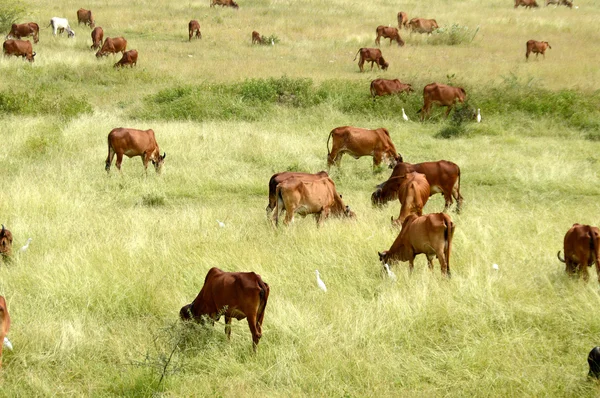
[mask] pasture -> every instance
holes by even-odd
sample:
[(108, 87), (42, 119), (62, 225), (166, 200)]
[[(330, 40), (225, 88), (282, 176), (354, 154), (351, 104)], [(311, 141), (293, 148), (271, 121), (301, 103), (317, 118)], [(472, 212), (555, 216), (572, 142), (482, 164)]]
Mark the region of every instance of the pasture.
[[(51, 2), (30, 0), (18, 22), (35, 21), (43, 28), (53, 16), (69, 18), (76, 38), (52, 37), (51, 28), (41, 30), (33, 65), (13, 57), (0, 59), (0, 220), (15, 236), (13, 260), (0, 266), (0, 295), (5, 296), (12, 319), (9, 335), (15, 351), (4, 351), (0, 382), (1, 396), (477, 396), (598, 396), (600, 385), (587, 379), (587, 353), (600, 342), (600, 287), (593, 267), (588, 284), (568, 278), (556, 256), (572, 223), (600, 225), (600, 73), (596, 57), (600, 4), (591, 0), (575, 0), (576, 8), (514, 9), (511, 0), (389, 1), (239, 0), (239, 10), (209, 6), (209, 1)], [(318, 230), (311, 216), (275, 230), (265, 217), (268, 180), (273, 173), (286, 170), (316, 172), (326, 168), (326, 139), (332, 128), (345, 125), (388, 129), (397, 149), (409, 163), (447, 159), (461, 166), (462, 214), (449, 213), (456, 225), (448, 280), (441, 277), (438, 261), (429, 273), (424, 256), (418, 256), (411, 276), (406, 262), (391, 267), (399, 279), (394, 283), (384, 276), (376, 253), (389, 248), (399, 232), (389, 224), (401, 209), (397, 201), (377, 210), (369, 199), (375, 185), (387, 179), (391, 170), (372, 171), (372, 158), (343, 158), (341, 168), (330, 170), (339, 192), (357, 215), (356, 221), (329, 219)], [(247, 321), (233, 321), (231, 342), (225, 338), (223, 320), (213, 328), (179, 323), (178, 310), (193, 300), (212, 266), (228, 271), (256, 271), (271, 287), (258, 352), (253, 354)], [(435, 18), (441, 27), (468, 27), (469, 39), (455, 45), (445, 44), (446, 37), (401, 33), (405, 47), (382, 40), (381, 49), (391, 68), (360, 73), (354, 57), (360, 47), (373, 47), (377, 25), (395, 25), (399, 10), (413, 17)], [(113, 127), (152, 128), (166, 160), (161, 176), (150, 167), (145, 178), (140, 158), (124, 159), (121, 176), (114, 166), (108, 176), (104, 170), (108, 134)], [(434, 81), (465, 87), (470, 107), (481, 108), (483, 123), (444, 120), (435, 105), (430, 121), (418, 122), (423, 86)], [(77, 26), (76, 10), (90, 8), (105, 37), (124, 36), (139, 55), (136, 68), (113, 69), (121, 55), (95, 59), (88, 27)], [(371, 100), (368, 83), (379, 76), (413, 84), (415, 94)], [(544, 58), (525, 60), (525, 42), (530, 39), (548, 41), (552, 46)], [(280, 39), (275, 46), (251, 46), (251, 31)], [(188, 41), (187, 23), (194, 18), (200, 22), (203, 39)], [(424, 213), (441, 212), (444, 198), (436, 194), (425, 206)], [(315, 268), (329, 288), (326, 294), (317, 288)], [(26, 253), (18, 252), (29, 236), (33, 239)], [(401, 120), (404, 107), (411, 121)]]

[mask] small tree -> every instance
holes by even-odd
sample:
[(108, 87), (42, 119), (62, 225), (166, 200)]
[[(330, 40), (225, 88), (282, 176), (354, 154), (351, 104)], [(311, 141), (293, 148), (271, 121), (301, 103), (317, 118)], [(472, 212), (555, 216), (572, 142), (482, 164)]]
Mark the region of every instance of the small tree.
[(25, 10), (24, 6), (18, 3), (13, 3), (8, 1), (2, 0), (0, 3), (0, 32), (9, 32), (13, 23), (15, 23), (25, 14)]

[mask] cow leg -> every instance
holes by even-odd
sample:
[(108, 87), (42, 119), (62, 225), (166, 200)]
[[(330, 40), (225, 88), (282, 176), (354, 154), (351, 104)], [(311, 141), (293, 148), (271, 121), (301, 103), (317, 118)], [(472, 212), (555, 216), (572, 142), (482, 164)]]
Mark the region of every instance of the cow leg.
[(317, 219), (317, 224), (318, 228), (322, 224), (324, 220), (328, 218), (330, 211), (330, 209), (328, 208), (322, 208), (320, 212), (316, 215)]
[(116, 166), (119, 171), (121, 171), (121, 166), (123, 158), (123, 153), (119, 152), (117, 153), (116, 154), (117, 158), (116, 162)]
[(359, 60), (358, 67), (359, 65), (360, 72), (364, 72), (364, 59), (361, 57)]
[(432, 255), (426, 255), (428, 264), (428, 267), (430, 271), (433, 271), (433, 260), (434, 256)]
[(193, 30), (189, 30), (189, 40), (190, 42), (193, 35)]
[(147, 172), (150, 155), (151, 154), (147, 152), (142, 156), (142, 160), (144, 167), (145, 171), (145, 175), (147, 176)]
[(445, 201), (445, 206), (443, 212), (445, 213), (447, 212), (449, 207), (451, 206), (453, 202), (452, 199), (452, 195), (446, 190), (444, 190), (443, 193)]
[(447, 110), (445, 114), (445, 118), (447, 118), (453, 107), (453, 105), (449, 105), (448, 107), (447, 105)]
[(373, 157), (373, 170), (374, 170), (380, 166), (383, 159), (383, 157), (381, 153), (375, 153)]
[(377, 35), (377, 37), (375, 41), (375, 44), (379, 46), (380, 44), (380, 35)]
[(286, 216), (284, 220), (284, 224), (287, 226), (292, 222), (294, 221), (294, 216), (295, 208), (291, 207), (293, 208), (286, 209)]
[(409, 260), (409, 272), (411, 275), (414, 269), (414, 256), (413, 258)]
[(440, 263), (442, 275), (445, 276), (449, 277), (449, 269), (448, 265), (447, 260), (445, 257), (443, 250), (436, 250), (436, 255)]
[(583, 277), (584, 282), (586, 282), (587, 283), (589, 279), (589, 273), (587, 268), (588, 268), (587, 264), (586, 264), (582, 262), (582, 263), (579, 264), (579, 271), (580, 277)]
[(225, 315), (225, 332), (227, 336), (228, 340), (230, 340), (231, 330), (231, 324), (232, 318)]
[(458, 190), (458, 186), (454, 186), (452, 190), (452, 195), (456, 201), (457, 203), (456, 209), (456, 213), (460, 213), (462, 206), (463, 198)]
[(247, 318), (248, 323), (250, 330), (252, 334), (253, 344), (253, 348), (254, 352), (256, 352), (259, 341), (262, 336), (262, 333), (258, 330), (257, 323), (256, 314), (250, 314)]

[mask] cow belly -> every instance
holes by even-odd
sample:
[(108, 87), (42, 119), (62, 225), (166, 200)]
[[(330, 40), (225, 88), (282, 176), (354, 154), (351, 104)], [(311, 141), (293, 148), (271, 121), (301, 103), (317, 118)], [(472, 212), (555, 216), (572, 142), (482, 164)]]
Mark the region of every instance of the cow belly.
[(125, 150), (123, 154), (130, 158), (136, 156), (140, 156), (141, 154), (140, 152), (133, 150)]
[(228, 312), (228, 316), (232, 318), (239, 320), (246, 318), (246, 314), (245, 314), (241, 311), (238, 309), (233, 309), (229, 311)]
[(434, 194), (443, 193), (443, 191), (441, 187), (437, 186), (430, 186), (430, 196)]

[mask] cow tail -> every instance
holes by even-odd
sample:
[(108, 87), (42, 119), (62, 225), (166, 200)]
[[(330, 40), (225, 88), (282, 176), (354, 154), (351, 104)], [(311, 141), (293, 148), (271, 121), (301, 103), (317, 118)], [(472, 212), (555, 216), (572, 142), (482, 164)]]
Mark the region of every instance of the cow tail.
[[(598, 251), (600, 248), (596, 246), (596, 241), (598, 237), (596, 232), (590, 227), (589, 231), (590, 243), (590, 248), (592, 255), (594, 264), (595, 262), (598, 269), (600, 266), (598, 263), (599, 252)], [(587, 265), (591, 266), (593, 264), (591, 263)]]
[(329, 146), (329, 143), (333, 133), (335, 130), (334, 128), (330, 133), (328, 137), (327, 143), (328, 157), (329, 159), (330, 154), (331, 154)]
[(355, 61), (356, 59), (356, 58), (362, 49), (361, 47), (356, 54), (354, 59), (352, 60)]
[(105, 167), (106, 171), (108, 171), (110, 170), (111, 158), (111, 148), (110, 137), (110, 133), (109, 136), (107, 138), (108, 150), (108, 154)]
[(453, 235), (455, 228), (455, 226), (448, 215), (443, 214), (444, 218), (445, 229), (444, 234), (445, 245), (444, 250), (444, 254), (446, 262), (447, 267), (448, 275), (450, 275), (450, 261), (451, 247)]
[(264, 314), (265, 308), (266, 307), (270, 290), (269, 286), (259, 277), (257, 279), (258, 285), (260, 289), (259, 295), (260, 301), (257, 316), (258, 319), (261, 319), (261, 315)]
[(276, 195), (275, 193), (276, 200), (275, 211), (273, 215), (273, 217), (275, 220), (275, 226), (276, 224), (277, 226), (280, 213), (285, 209), (285, 206), (281, 192), (281, 187), (277, 184), (276, 191)]
[[(269, 182), (269, 191), (268, 195), (269, 199), (269, 203), (267, 207), (267, 212), (270, 208), (271, 210), (275, 207), (276, 203), (277, 199), (276, 194), (276, 190), (278, 183), (276, 180), (275, 176), (272, 176)], [(275, 202), (275, 203), (271, 203), (271, 198), (274, 198)], [(275, 206), (272, 209), (271, 206), (271, 205)]]
[(370, 92), (373, 98), (374, 97), (376, 96), (375, 88), (374, 90), (374, 85), (375, 81), (372, 81), (370, 87)]

